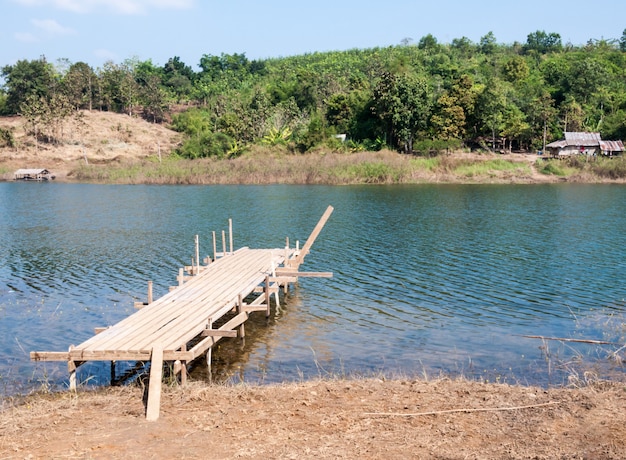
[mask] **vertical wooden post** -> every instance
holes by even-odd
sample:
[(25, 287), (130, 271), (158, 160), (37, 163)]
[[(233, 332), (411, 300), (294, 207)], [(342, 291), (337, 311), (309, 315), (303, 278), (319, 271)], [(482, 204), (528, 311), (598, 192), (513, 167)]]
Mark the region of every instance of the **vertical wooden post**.
[(212, 232), (213, 240), (213, 260), (215, 260), (217, 259), (216, 242), (216, 232), (214, 231)]
[(148, 292), (147, 303), (150, 304), (153, 302), (153, 283), (152, 281), (148, 281)]
[[(75, 361), (74, 361), (70, 358), (68, 361), (69, 383), (69, 387), (70, 391), (74, 391), (74, 393), (77, 389), (77, 382), (76, 371), (77, 367)], [(71, 352), (74, 348), (75, 347), (71, 344), (68, 351)]]
[(116, 376), (116, 361), (113, 360), (110, 362), (111, 366), (111, 384), (112, 386), (115, 382)]
[[(186, 385), (187, 381), (187, 369), (186, 364), (188, 363), (184, 360), (181, 360), (181, 384), (182, 386)], [(186, 350), (187, 352), (187, 347), (184, 343), (181, 348), (181, 351), (185, 352)]]
[[(212, 380), (212, 371), (211, 367), (212, 355), (212, 346), (207, 350), (206, 357), (207, 371), (209, 379), (209, 382), (213, 381)], [(212, 329), (213, 322), (212, 318), (209, 318), (208, 323), (208, 329)]]
[(184, 282), (184, 270), (183, 268), (179, 268), (179, 273), (178, 278), (179, 286), (182, 286)]
[(271, 313), (270, 302), (270, 278), (268, 274), (265, 279), (265, 295), (266, 309), (267, 307), (266, 313), (266, 317), (269, 318)]
[[(237, 314), (239, 314), (243, 312), (243, 299), (241, 294), (239, 294), (238, 297), (237, 310)], [(243, 338), (245, 337), (245, 327), (243, 321), (238, 328), (238, 334), (237, 332), (238, 337)]]
[(226, 231), (222, 230), (222, 242), (223, 256), (227, 255), (226, 254), (226, 243), (225, 232)]
[(199, 247), (199, 236), (195, 234), (195, 250), (196, 258), (195, 256), (196, 261), (196, 265), (197, 269), (195, 274), (199, 276), (200, 270), (200, 266)]
[(229, 242), (230, 252), (232, 255), (233, 251), (233, 233), (232, 222), (232, 218), (229, 218)]
[(151, 363), (146, 414), (146, 419), (149, 421), (155, 421), (159, 418), (163, 365), (163, 349), (159, 343), (152, 348), (151, 357)]

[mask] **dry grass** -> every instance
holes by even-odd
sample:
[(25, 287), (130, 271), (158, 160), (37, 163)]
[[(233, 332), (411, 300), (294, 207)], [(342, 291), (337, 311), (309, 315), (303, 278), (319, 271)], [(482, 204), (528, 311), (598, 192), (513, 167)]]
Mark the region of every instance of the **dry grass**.
[(22, 405), (3, 412), (0, 422), (0, 458), (248, 458), (407, 458), (502, 458), (513, 459), (590, 458), (599, 459), (622, 458), (626, 450), (626, 392), (623, 385), (604, 383), (577, 389), (550, 389), (492, 384), (445, 378), (431, 380), (366, 378), (320, 380), (267, 386), (233, 385), (206, 385), (196, 382), (184, 387), (166, 387), (162, 397), (160, 419), (156, 422), (145, 421), (140, 387), (108, 388), (93, 392), (29, 397)]

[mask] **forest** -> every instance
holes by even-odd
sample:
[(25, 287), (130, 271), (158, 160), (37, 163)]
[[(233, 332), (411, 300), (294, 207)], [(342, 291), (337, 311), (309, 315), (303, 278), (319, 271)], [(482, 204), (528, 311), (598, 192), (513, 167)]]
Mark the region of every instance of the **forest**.
[[(626, 31), (619, 39), (591, 39), (583, 46), (564, 45), (559, 34), (537, 31), (528, 35), (525, 43), (499, 44), (491, 31), (475, 43), (464, 37), (442, 45), (432, 34), (391, 47), (315, 53), (250, 61), (245, 54), (202, 55), (196, 70), (176, 56), (161, 66), (149, 60), (128, 59), (121, 63), (108, 62), (94, 70), (88, 63), (62, 60), (50, 64), (44, 56), (36, 60), (23, 60), (0, 68), (0, 116), (22, 115), (30, 133), (38, 142), (63, 143), (63, 125), (70, 116), (79, 120), (83, 110), (114, 111), (166, 124), (185, 136), (175, 154), (190, 159), (205, 157), (228, 158), (239, 156), (254, 145), (279, 146), (290, 152), (301, 153), (323, 149), (338, 151), (374, 151), (387, 148), (411, 154), (430, 154), (461, 149), (483, 149), (493, 151), (540, 151), (547, 143), (562, 137), (564, 131), (599, 131), (603, 139), (626, 139)], [(0, 146), (11, 146), (14, 141), (11, 130), (1, 129)]]

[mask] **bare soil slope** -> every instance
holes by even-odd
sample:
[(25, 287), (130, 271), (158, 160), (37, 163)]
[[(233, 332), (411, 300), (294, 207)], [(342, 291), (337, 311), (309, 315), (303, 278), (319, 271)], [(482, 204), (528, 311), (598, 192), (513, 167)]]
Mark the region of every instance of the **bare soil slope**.
[(80, 163), (88, 162), (93, 164), (139, 159), (159, 155), (159, 151), (164, 155), (168, 154), (179, 141), (180, 135), (163, 125), (151, 123), (140, 118), (116, 113), (95, 111), (81, 111), (81, 122), (72, 117), (64, 124), (61, 136), (57, 143), (36, 143), (33, 136), (27, 133), (25, 121), (22, 117), (0, 117), (0, 127), (12, 131), (16, 147), (0, 147), (0, 168), (11, 171), (21, 168), (47, 168), (61, 178), (70, 170)]
[(421, 459), (626, 459), (626, 387), (622, 384), (598, 383), (579, 389), (544, 389), (443, 379), (435, 381), (366, 379), (362, 380), (327, 380), (268, 386), (212, 386), (196, 382), (184, 388), (168, 388), (163, 396), (160, 419), (154, 423), (145, 421), (141, 388), (111, 388), (92, 393), (67, 394), (33, 397), (19, 407), (3, 411), (0, 420), (0, 458), (99, 458), (106, 459), (195, 458), (218, 459), (242, 458), (329, 459), (344, 458)]

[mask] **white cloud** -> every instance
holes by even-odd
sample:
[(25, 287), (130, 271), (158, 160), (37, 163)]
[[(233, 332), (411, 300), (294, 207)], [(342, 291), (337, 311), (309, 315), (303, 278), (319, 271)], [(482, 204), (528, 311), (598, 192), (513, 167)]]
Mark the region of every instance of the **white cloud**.
[(26, 43), (35, 43), (39, 41), (37, 37), (34, 35), (30, 33), (23, 33), (19, 32), (14, 34), (14, 36), (18, 41)]
[(106, 11), (110, 11), (117, 14), (128, 15), (144, 14), (153, 9), (188, 9), (193, 7), (196, 0), (12, 0), (17, 4), (30, 7), (51, 7), (62, 10), (69, 11), (76, 13), (88, 13)]
[(32, 19), (31, 22), (35, 27), (49, 35), (55, 36), (62, 35), (70, 35), (76, 32), (72, 29), (61, 26), (58, 22), (52, 19), (46, 19), (42, 20), (36, 19)]

